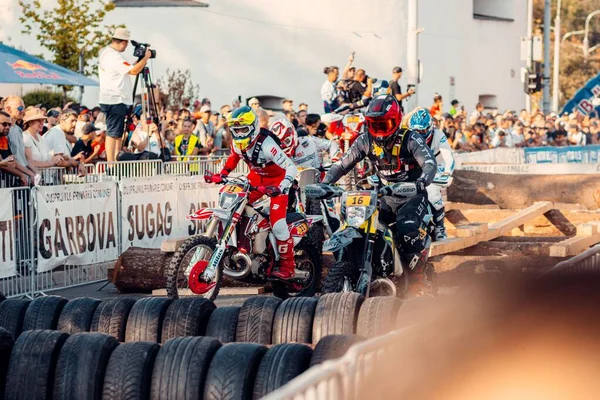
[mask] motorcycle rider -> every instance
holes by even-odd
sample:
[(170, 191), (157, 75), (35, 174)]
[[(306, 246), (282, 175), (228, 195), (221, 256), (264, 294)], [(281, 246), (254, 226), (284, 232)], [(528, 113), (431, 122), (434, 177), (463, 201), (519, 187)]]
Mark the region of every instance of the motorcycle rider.
[(445, 210), (440, 186), (435, 182), (443, 182), (448, 187), (451, 183), (451, 176), (454, 170), (455, 162), (452, 154), (452, 150), (443, 131), (434, 127), (431, 115), (426, 108), (420, 107), (412, 112), (408, 124), (408, 128), (420, 134), (430, 148), (435, 157), (438, 164), (437, 173), (434, 179), (434, 184), (427, 186), (428, 200), (432, 206), (435, 225), (435, 240), (439, 241), (447, 238), (444, 222), (445, 222)]
[(227, 121), (232, 137), (231, 153), (219, 175), (204, 178), (209, 182), (219, 183), (233, 171), (241, 159), (246, 162), (250, 170), (248, 178), (251, 185), (262, 187), (260, 191), (252, 191), (249, 196), (248, 201), (251, 205), (265, 194), (271, 194), (270, 213), (270, 222), (277, 244), (277, 250), (280, 256), (279, 268), (273, 272), (272, 276), (279, 279), (287, 280), (295, 276), (294, 247), (293, 240), (290, 235), (286, 221), (286, 213), (288, 202), (288, 192), (298, 171), (294, 164), (281, 148), (278, 138), (267, 129), (260, 128), (257, 115), (249, 106), (243, 106), (227, 116)]
[[(372, 163), (376, 173), (384, 184), (391, 184), (380, 189), (381, 197), (380, 221), (389, 225), (396, 224), (396, 246), (400, 248), (401, 260), (410, 275), (409, 295), (420, 295), (432, 293), (433, 287), (427, 276), (426, 266), (429, 237), (420, 228), (427, 211), (427, 186), (431, 184), (438, 168), (434, 157), (421, 136), (417, 133), (401, 128), (402, 114), (398, 101), (390, 95), (380, 95), (372, 100), (364, 114), (367, 130), (366, 134), (359, 136), (339, 162), (335, 163), (324, 178), (323, 183), (330, 184), (337, 182), (341, 177), (350, 172), (359, 161), (368, 157)], [(408, 199), (394, 196), (394, 182), (414, 182), (418, 195)]]
[(275, 121), (271, 124), (270, 129), (279, 139), (281, 143), (281, 147), (284, 151), (293, 161), (296, 166), (310, 168), (321, 168), (321, 159), (318, 155), (322, 152), (328, 151), (332, 162), (336, 162), (339, 158), (339, 145), (334, 141), (320, 138), (306, 134), (298, 134), (293, 125), (287, 120), (282, 118)]

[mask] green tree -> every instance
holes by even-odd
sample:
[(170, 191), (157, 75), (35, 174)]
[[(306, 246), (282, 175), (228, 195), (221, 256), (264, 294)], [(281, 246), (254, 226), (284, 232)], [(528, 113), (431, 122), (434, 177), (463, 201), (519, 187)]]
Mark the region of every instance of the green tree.
[[(91, 65), (91, 61), (97, 57), (101, 49), (110, 43), (110, 33), (117, 27), (113, 25), (102, 25), (106, 14), (116, 8), (111, 0), (57, 0), (57, 7), (50, 9), (43, 9), (41, 0), (18, 0), (22, 10), (20, 21), (23, 25), (22, 32), (26, 34), (34, 34), (39, 43), (52, 53), (52, 62), (73, 71), (79, 71), (79, 55), (83, 50), (84, 56), (83, 71), (85, 75), (91, 75), (95, 73), (96, 65)], [(63, 86), (63, 94), (65, 99), (71, 87)]]
[(164, 106), (168, 108), (181, 108), (181, 101), (186, 98), (193, 102), (193, 101), (199, 97), (199, 85), (193, 83), (190, 70), (189, 69), (184, 71), (179, 70), (173, 71), (167, 70), (165, 75), (158, 81), (158, 85), (161, 95), (161, 100)]
[[(560, 46), (560, 72), (559, 76), (560, 86), (560, 102), (561, 107), (590, 79), (597, 75), (600, 71), (600, 49), (590, 53), (586, 61), (583, 56), (583, 34), (574, 34)], [(586, 18), (591, 12), (600, 9), (600, 0), (562, 0), (561, 11), (561, 32), (557, 34), (552, 30), (551, 35), (551, 65), (553, 65), (553, 57), (554, 39), (560, 40), (568, 32), (584, 30)], [(600, 15), (593, 18), (590, 23), (588, 40), (590, 48), (600, 43)], [(534, 31), (543, 30), (544, 0), (534, 0)], [(551, 15), (551, 26), (553, 26), (556, 15), (557, 0), (552, 0)]]

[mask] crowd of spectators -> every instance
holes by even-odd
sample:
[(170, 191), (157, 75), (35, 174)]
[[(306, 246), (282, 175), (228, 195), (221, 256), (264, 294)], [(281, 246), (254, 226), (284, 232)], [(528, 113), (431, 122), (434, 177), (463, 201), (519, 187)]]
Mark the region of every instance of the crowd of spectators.
[(596, 144), (600, 144), (600, 121), (597, 116), (587, 116), (578, 112), (568, 113), (561, 115), (553, 112), (546, 115), (537, 109), (529, 112), (523, 109), (518, 112), (511, 110), (500, 112), (496, 110), (485, 110), (481, 103), (475, 104), (475, 109), (470, 115), (458, 100), (453, 100), (449, 109), (444, 111), (442, 96), (436, 94), (430, 112), (434, 118), (434, 122), (445, 134), (453, 149), (458, 152), (470, 152), (503, 147), (508, 148), (555, 146), (559, 147), (570, 146), (582, 146)]

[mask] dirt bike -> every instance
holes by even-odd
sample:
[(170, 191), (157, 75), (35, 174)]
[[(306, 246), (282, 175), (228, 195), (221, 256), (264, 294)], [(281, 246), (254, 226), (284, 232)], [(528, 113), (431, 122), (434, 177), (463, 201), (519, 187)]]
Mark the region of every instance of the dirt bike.
[[(307, 236), (310, 226), (322, 218), (317, 216), (308, 217), (300, 213), (287, 213), (286, 221), (294, 242), (294, 251), (296, 267), (295, 276), (288, 281), (270, 280), (271, 273), (279, 257), (277, 250), (276, 241), (269, 222), (270, 197), (280, 194), (277, 187), (257, 187), (250, 185), (246, 177), (223, 178), (223, 186), (219, 194), (219, 208), (202, 208), (186, 219), (197, 221), (208, 221), (204, 234), (191, 237), (179, 246), (166, 270), (168, 296), (175, 299), (182, 295), (199, 295), (214, 300), (218, 295), (224, 276), (250, 283), (263, 283), (271, 281), (274, 293), (277, 297), (286, 298), (290, 295), (307, 296), (314, 295), (318, 287), (321, 275), (321, 256)], [(248, 196), (253, 190), (267, 195), (252, 205), (248, 204)], [(212, 174), (208, 172), (204, 174), (210, 178)]]
[[(323, 184), (308, 185), (305, 189), (306, 196), (318, 199), (329, 199), (341, 196), (341, 213), (345, 222), (324, 244), (323, 251), (340, 252), (336, 261), (330, 270), (323, 284), (323, 293), (354, 291), (367, 297), (371, 294), (397, 296), (402, 297), (408, 289), (408, 277), (407, 268), (415, 268), (403, 264), (398, 250), (394, 243), (394, 232), (386, 225), (379, 221), (379, 191), (383, 186), (378, 176), (374, 175), (358, 183), (355, 191), (344, 191), (340, 187)], [(426, 214), (420, 229), (421, 239), (427, 238), (424, 254), (428, 254), (430, 243), (428, 232), (432, 217), (431, 209), (427, 206)], [(409, 198), (417, 195), (416, 185), (410, 182), (394, 184), (397, 192), (402, 193), (402, 197)], [(366, 180), (371, 189), (365, 190), (360, 185)]]

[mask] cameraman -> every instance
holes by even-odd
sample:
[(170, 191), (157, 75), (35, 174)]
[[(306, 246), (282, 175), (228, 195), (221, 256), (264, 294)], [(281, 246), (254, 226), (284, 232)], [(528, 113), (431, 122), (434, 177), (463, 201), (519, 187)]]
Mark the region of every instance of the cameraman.
[(99, 103), (102, 111), (106, 116), (106, 155), (109, 162), (115, 161), (121, 148), (126, 116), (129, 111), (129, 107), (133, 102), (133, 90), (130, 75), (137, 75), (141, 73), (147, 62), (151, 57), (152, 53), (150, 49), (146, 49), (145, 55), (133, 66), (126, 61), (122, 54), (127, 48), (130, 38), (129, 30), (122, 28), (117, 28), (112, 36), (112, 41), (110, 45), (101, 51), (99, 58), (99, 76), (100, 86)]

